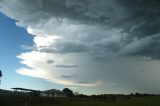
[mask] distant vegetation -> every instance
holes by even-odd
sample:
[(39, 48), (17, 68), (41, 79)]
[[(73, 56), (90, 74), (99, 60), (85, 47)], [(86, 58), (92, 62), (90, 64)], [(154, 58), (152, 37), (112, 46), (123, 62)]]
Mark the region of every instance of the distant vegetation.
[(123, 95), (114, 95), (110, 94), (110, 95), (105, 94), (99, 95), (95, 95), (89, 96), (81, 94), (77, 94), (76, 96), (72, 97), (60, 98), (46, 97), (42, 97), (36, 96), (38, 97), (24, 96), (17, 97), (13, 96), (1, 96), (0, 99), (0, 106), (160, 106), (160, 96), (158, 95), (143, 94), (135, 93), (137, 94)]
[(68, 88), (64, 88), (63, 91), (66, 95), (68, 97), (73, 97), (74, 96), (73, 91)]

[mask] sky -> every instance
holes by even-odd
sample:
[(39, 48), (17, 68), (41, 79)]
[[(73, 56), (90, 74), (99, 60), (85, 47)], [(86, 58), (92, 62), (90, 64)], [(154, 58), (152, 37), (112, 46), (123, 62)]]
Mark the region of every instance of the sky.
[(159, 93), (160, 85), (160, 54), (159, 56), (160, 48), (160, 23), (160, 11), (159, 7), (160, 3), (159, 0), (81, 0), (0, 0), (0, 47), (1, 51), (0, 56), (1, 59), (0, 64), (0, 68), (4, 74), (2, 80), (1, 88), (8, 89), (12, 87), (22, 87), (42, 90), (47, 89), (62, 89), (66, 87), (78, 92), (88, 94), (113, 93), (129, 93), (133, 92), (148, 93)]

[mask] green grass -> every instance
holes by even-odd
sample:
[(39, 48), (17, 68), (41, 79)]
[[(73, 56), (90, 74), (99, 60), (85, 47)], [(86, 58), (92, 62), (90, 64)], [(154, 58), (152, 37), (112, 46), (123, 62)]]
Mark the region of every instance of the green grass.
[[(117, 97), (116, 101), (111, 100), (107, 99), (90, 99), (66, 98), (57, 98), (39, 97), (32, 97), (30, 102), (31, 103), (26, 106), (160, 106), (160, 96), (150, 96), (146, 97), (132, 97), (129, 99), (124, 98), (126, 97)], [(25, 106), (26, 102), (30, 101), (29, 100), (29, 97), (0, 97), (0, 106)]]

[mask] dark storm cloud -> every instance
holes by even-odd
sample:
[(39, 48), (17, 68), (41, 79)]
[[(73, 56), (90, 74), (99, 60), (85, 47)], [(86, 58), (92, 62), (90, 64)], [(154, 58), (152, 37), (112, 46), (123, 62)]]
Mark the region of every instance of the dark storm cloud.
[(149, 57), (145, 57), (137, 59), (139, 61), (147, 61), (149, 62), (153, 61), (150, 57), (148, 58)]
[(74, 76), (68, 75), (61, 75), (61, 77), (65, 79), (72, 78)]
[(118, 2), (124, 7), (127, 12), (127, 16), (124, 20), (120, 25), (124, 25), (125, 29), (131, 32), (129, 33), (135, 36), (140, 38), (143, 37), (151, 35), (153, 35), (159, 32), (159, 28), (158, 28), (160, 25), (159, 26), (160, 18), (160, 8), (159, 10), (160, 1), (158, 0), (137, 0), (131, 1), (123, 0)]
[[(119, 42), (111, 42), (110, 44), (102, 42), (97, 43), (95, 46), (91, 46), (93, 42), (87, 42), (87, 45), (79, 44), (73, 41), (65, 43), (61, 42), (57, 44), (58, 48), (57, 50), (50, 48), (44, 48), (40, 51), (45, 52), (56, 52), (61, 53), (80, 52), (89, 51), (87, 50), (99, 51), (103, 54), (107, 52), (111, 52), (113, 54), (117, 53), (133, 43), (135, 38), (136, 38), (140, 41), (148, 36), (153, 36), (159, 33), (160, 29), (160, 8), (159, 10), (160, 1), (158, 0), (118, 0), (101, 0), (97, 1), (91, 0), (33, 0), (15, 0), (11, 1), (7, 0), (1, 0), (0, 7), (1, 5), (1, 11), (9, 15), (13, 18), (19, 21), (19, 25), (29, 26), (40, 29), (45, 30), (45, 27), (43, 29), (42, 25), (47, 23), (45, 22), (53, 17), (56, 19), (57, 26), (62, 23), (66, 20), (73, 24), (78, 24), (93, 25), (99, 28), (104, 29), (102, 32), (106, 29), (120, 28), (122, 30), (121, 33), (127, 33), (127, 35), (123, 41)], [(126, 54), (132, 56), (148, 56), (156, 59), (160, 58), (159, 54), (156, 52), (159, 52), (159, 37), (149, 39), (152, 43), (144, 45), (138, 45), (141, 49), (136, 50), (132, 53)], [(96, 34), (98, 30), (91, 32), (94, 29), (88, 29), (88, 33), (90, 37), (101, 36)], [(46, 33), (52, 33), (52, 29), (46, 27), (47, 29), (51, 29)], [(100, 39), (105, 39), (106, 36), (102, 36), (104, 37)], [(10, 8), (5, 6), (9, 4)], [(119, 44), (119, 43), (123, 42), (123, 45)], [(77, 39), (81, 41), (83, 39)], [(13, 11), (15, 12), (10, 12)]]
[(49, 65), (50, 64), (54, 63), (54, 60), (48, 60), (46, 61)]
[(158, 33), (159, 34), (147, 36), (140, 39), (136, 39), (131, 43), (125, 47), (120, 51), (120, 54), (126, 56), (130, 56), (149, 57), (153, 59), (160, 59), (160, 55), (159, 54), (160, 50), (159, 46), (160, 44), (159, 40), (160, 42), (160, 34)]
[(157, 37), (153, 37), (150, 42), (137, 52), (134, 53), (134, 52), (129, 55), (132, 55), (141, 56), (152, 57), (152, 59), (160, 59), (160, 54), (159, 56), (160, 48), (160, 35), (159, 33)]
[(137, 56), (143, 56), (150, 57), (154, 59), (159, 59), (160, 57), (159, 53), (157, 52), (160, 52), (160, 46), (159, 48), (160, 42), (159, 43), (160, 39), (159, 35), (160, 29), (160, 1), (158, 0), (136, 0), (132, 1), (122, 0), (120, 3), (122, 4), (124, 8), (126, 8), (128, 14), (128, 18), (126, 18), (123, 22), (122, 26), (124, 26), (126, 32), (130, 35), (129, 38), (131, 39), (135, 37), (136, 37), (140, 40), (145, 38), (149, 36), (152, 36), (150, 40), (149, 38), (148, 44), (142, 46), (144, 47), (138, 50), (132, 51), (134, 52), (128, 55)]
[(74, 65), (56, 65), (57, 68), (75, 68), (80, 66)]
[(86, 46), (84, 43), (73, 41), (69, 41), (67, 42), (63, 42), (55, 44), (54, 47), (59, 48), (54, 52), (61, 53), (65, 53), (78, 52), (87, 52), (88, 50), (87, 44)]
[(125, 55), (136, 56), (143, 56), (150, 57), (154, 59), (159, 59), (160, 57), (159, 53), (157, 52), (160, 52), (160, 46), (159, 48), (160, 43), (160, 39), (159, 35), (160, 29), (160, 1), (158, 0), (120, 0), (122, 1), (118, 1), (123, 7), (126, 11), (126, 13), (127, 17), (124, 17), (123, 21), (119, 22), (121, 23), (116, 23), (114, 24), (124, 28), (123, 31), (128, 33), (129, 35), (127, 40), (131, 42), (135, 37), (140, 41), (143, 42), (143, 39), (149, 38), (147, 43), (144, 45), (138, 45), (142, 47), (141, 48), (136, 50), (131, 53)]
[[(43, 21), (44, 17), (46, 19), (48, 19), (53, 16), (57, 18), (59, 18), (60, 21), (65, 18), (69, 19), (73, 21), (75, 20), (75, 22), (80, 21), (84, 23), (95, 23), (100, 22), (104, 23), (104, 22), (109, 19), (107, 17), (102, 15), (103, 16), (92, 16), (92, 15), (94, 12), (94, 6), (97, 3), (91, 0), (81, 0), (83, 1), (75, 0), (33, 0), (35, 1), (29, 0), (23, 0), (19, 1), (20, 0), (13, 0), (15, 1), (11, 1), (13, 3), (13, 4), (10, 5), (12, 9), (18, 10), (15, 13), (18, 12), (23, 11), (27, 11), (21, 14), (24, 15), (30, 15), (30, 13), (36, 13), (37, 16), (40, 15), (42, 16), (38, 17), (39, 18), (32, 16), (31, 15), (32, 20), (26, 18), (22, 23), (29, 22), (29, 24), (35, 25), (42, 19)], [(2, 2), (0, 6), (3, 8), (3, 5), (6, 4), (10, 4), (10, 2), (10, 1), (9, 1), (2, 0)], [(17, 7), (16, 7), (14, 7), (14, 3), (16, 3), (18, 2)], [(99, 10), (95, 13), (98, 15)], [(20, 10), (17, 9), (18, 6), (18, 8), (22, 9)], [(93, 11), (93, 13), (90, 13), (90, 11)], [(92, 5), (92, 1), (93, 3), (93, 8)], [(18, 18), (22, 18), (20, 17), (18, 16)], [(98, 3), (102, 4), (101, 2)], [(106, 4), (108, 3), (103, 2)], [(97, 6), (98, 8), (100, 7), (98, 6)], [(42, 15), (40, 14), (44, 14)]]
[(86, 81), (82, 81), (77, 83), (84, 84), (89, 84), (93, 83), (93, 84), (97, 82), (92, 82)]
[[(125, 46), (123, 47), (127, 46), (136, 38), (140, 41), (148, 36), (153, 36), (159, 33), (160, 29), (160, 11), (159, 7), (160, 3), (159, 0), (138, 0), (130, 1), (126, 0), (118, 1), (115, 0), (111, 1), (110, 0), (106, 1), (102, 0), (98, 1), (87, 0), (77, 1), (79, 0), (74, 1), (64, 0), (53, 0), (52, 3), (47, 2), (43, 1), (41, 2), (44, 7), (44, 11), (42, 7), (42, 11), (53, 12), (52, 16), (53, 15), (57, 17), (63, 18), (67, 18), (71, 20), (79, 23), (92, 24), (97, 25), (101, 27), (109, 26), (111, 28), (119, 28), (123, 29), (122, 32), (127, 33), (128, 33), (129, 36), (122, 42), (125, 42)], [(134, 51), (131, 53), (125, 55), (136, 56), (144, 56), (151, 57), (155, 59), (159, 59), (160, 57), (159, 53), (157, 52), (160, 52), (159, 41), (159, 37), (153, 37), (148, 41), (149, 43), (145, 45), (138, 45), (140, 46), (144, 46), (140, 49)], [(119, 43), (112, 42), (109, 44), (100, 42), (93, 47), (91, 47), (94, 51), (98, 51), (103, 53), (110, 52), (114, 53), (115, 52), (119, 52), (122, 48)], [(66, 44), (61, 43), (61, 44), (57, 46), (60, 47), (58, 52), (67, 53), (71, 52), (75, 52), (86, 51), (87, 49), (86, 45), (78, 44), (77, 44), (73, 42), (71, 43), (64, 43)], [(118, 9), (123, 10), (124, 10), (124, 12), (118, 11)], [(116, 15), (118, 15), (123, 15), (120, 17)], [(111, 7), (107, 4), (110, 3)], [(113, 7), (117, 5), (119, 6), (115, 7)], [(46, 9), (46, 5), (47, 7), (49, 9)], [(96, 49), (99, 48), (99, 50)], [(50, 5), (53, 4), (55, 5)]]

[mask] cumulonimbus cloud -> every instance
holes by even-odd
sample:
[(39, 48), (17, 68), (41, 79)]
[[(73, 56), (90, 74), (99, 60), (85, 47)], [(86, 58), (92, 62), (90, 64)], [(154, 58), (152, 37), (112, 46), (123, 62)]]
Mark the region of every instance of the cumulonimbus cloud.
[[(104, 87), (113, 86), (118, 89), (121, 88), (125, 91), (126, 89), (143, 91), (147, 87), (154, 90), (160, 86), (155, 85), (159, 83), (159, 76), (152, 78), (153, 75), (158, 75), (160, 71), (157, 71), (159, 62), (160, 55), (157, 53), (160, 51), (159, 44), (159, 24), (160, 20), (159, 9), (159, 1), (157, 0), (152, 1), (148, 0), (136, 0), (132, 1), (124, 0), (119, 1), (117, 0), (101, 0), (97, 1), (89, 0), (0, 0), (0, 11), (13, 19), (17, 20), (17, 25), (21, 27), (25, 27), (30, 34), (34, 36), (34, 43), (33, 47), (22, 46), (23, 48), (30, 49), (30, 52), (22, 53), (17, 57), (21, 59), (21, 63), (30, 68), (21, 68), (17, 70), (18, 73), (34, 77), (40, 78), (60, 84), (76, 86), (106, 86)], [(146, 57), (151, 59), (150, 63), (136, 58), (146, 58)], [(150, 79), (142, 79), (145, 76), (151, 77)], [(141, 70), (145, 70), (143, 74)], [(131, 85), (135, 83), (135, 87)], [(151, 92), (153, 90), (145, 90)], [(137, 68), (130, 68), (135, 67)]]

